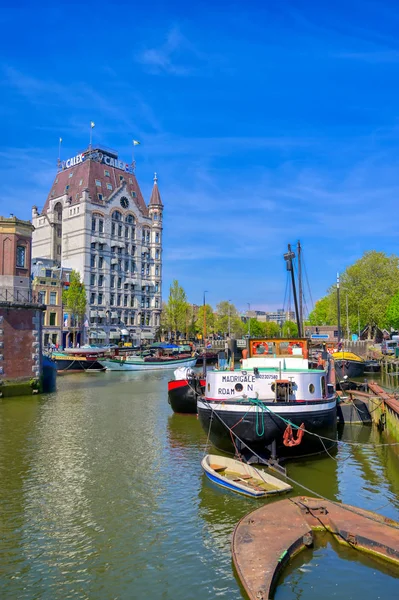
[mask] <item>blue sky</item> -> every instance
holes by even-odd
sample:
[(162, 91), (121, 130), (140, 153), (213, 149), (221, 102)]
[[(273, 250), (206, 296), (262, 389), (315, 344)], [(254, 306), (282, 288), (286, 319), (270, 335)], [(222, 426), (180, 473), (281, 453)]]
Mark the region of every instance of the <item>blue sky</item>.
[(121, 159), (130, 160), (132, 138), (142, 141), (136, 153), (138, 181), (148, 201), (154, 171), (158, 172), (160, 189), (165, 206), (164, 235), (164, 297), (172, 279), (177, 278), (187, 292), (190, 302), (201, 303), (204, 288), (211, 304), (230, 298), (241, 311), (250, 302), (253, 308), (272, 309), (283, 305), (286, 277), (282, 255), (288, 242), (302, 241), (313, 300), (321, 297), (337, 273), (370, 249), (397, 252), (397, 220), (399, 144), (399, 6), (393, 2), (339, 1), (324, 3), (307, 1), (263, 2), (200, 2), (104, 3), (81, 2), (21, 4), (1, 9), (0, 22), (2, 28), (0, 70), (0, 214), (30, 218), (32, 204), (42, 207), (55, 174), (59, 136), (63, 137), (63, 158), (71, 156), (88, 144), (90, 120), (95, 121), (94, 140), (119, 150)]

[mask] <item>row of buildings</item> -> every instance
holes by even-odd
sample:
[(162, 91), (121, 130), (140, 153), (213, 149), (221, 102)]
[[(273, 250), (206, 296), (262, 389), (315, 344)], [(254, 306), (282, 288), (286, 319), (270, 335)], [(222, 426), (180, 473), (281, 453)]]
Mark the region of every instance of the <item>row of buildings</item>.
[[(31, 229), (31, 240), (15, 235), (7, 246), (2, 247), (2, 261), (0, 289), (3, 295), (14, 296), (16, 289), (11, 255), (15, 257), (17, 269), (29, 275), (29, 291), (25, 281), (19, 288), (19, 294), (31, 292), (40, 303), (46, 306), (42, 325), (43, 345), (70, 346), (74, 334), (75, 343), (88, 344), (130, 342), (134, 345), (153, 340), (159, 327), (162, 304), (162, 255), (163, 209), (156, 173), (149, 203), (145, 202), (135, 175), (133, 166), (120, 160), (116, 152), (102, 146), (91, 147), (61, 163), (42, 209), (32, 207), (32, 223), (15, 220)], [(63, 290), (67, 288), (72, 270), (79, 273), (87, 295), (86, 311), (78, 321), (63, 306)], [(3, 219), (4, 227), (9, 227), (10, 219)]]
[(256, 310), (248, 310), (245, 314), (245, 318), (250, 319), (254, 318), (260, 322), (275, 322), (281, 326), (287, 321), (295, 321), (296, 317), (294, 311), (287, 311), (283, 309), (276, 309), (278, 310), (269, 312)]

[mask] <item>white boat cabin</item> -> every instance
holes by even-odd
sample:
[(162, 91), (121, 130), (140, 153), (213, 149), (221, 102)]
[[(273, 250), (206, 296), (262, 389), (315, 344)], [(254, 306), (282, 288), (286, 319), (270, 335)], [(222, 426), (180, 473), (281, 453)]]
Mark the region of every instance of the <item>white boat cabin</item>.
[(335, 391), (334, 386), (329, 383), (332, 379), (325, 367), (321, 365), (316, 369), (310, 367), (308, 358), (309, 354), (308, 339), (293, 339), (250, 339), (248, 349), (243, 350), (243, 356), (238, 369), (231, 364), (221, 368), (216, 367), (207, 372), (205, 397), (209, 400), (244, 400), (249, 397), (270, 402), (299, 402), (321, 400), (334, 395)]

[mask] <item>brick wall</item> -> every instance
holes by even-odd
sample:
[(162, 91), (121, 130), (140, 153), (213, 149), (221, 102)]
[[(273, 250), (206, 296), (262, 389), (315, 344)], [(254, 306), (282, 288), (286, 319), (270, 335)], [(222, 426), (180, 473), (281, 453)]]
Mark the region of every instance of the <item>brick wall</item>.
[(40, 345), (42, 311), (34, 307), (23, 307), (15, 305), (10, 307), (0, 307), (0, 378), (3, 380), (19, 380), (35, 378), (41, 376), (41, 343)]

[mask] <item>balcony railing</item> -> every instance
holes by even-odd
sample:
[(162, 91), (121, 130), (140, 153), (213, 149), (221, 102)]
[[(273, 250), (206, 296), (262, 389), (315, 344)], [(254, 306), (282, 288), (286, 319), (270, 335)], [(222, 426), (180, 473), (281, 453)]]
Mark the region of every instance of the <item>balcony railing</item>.
[(20, 290), (13, 288), (0, 288), (0, 303), (12, 303), (28, 305), (36, 304), (37, 305), (45, 305), (39, 293), (24, 289)]

